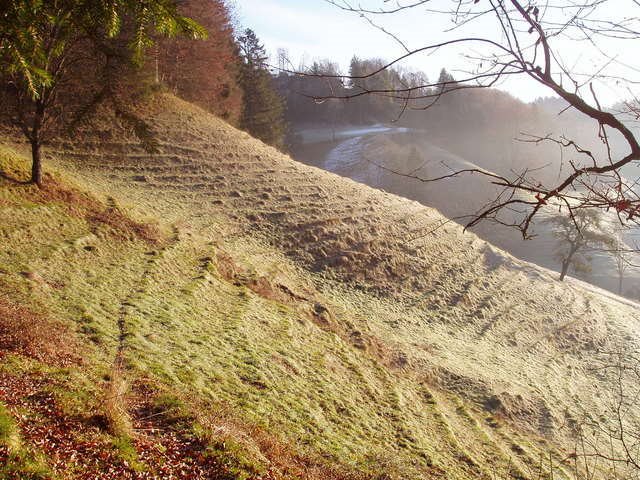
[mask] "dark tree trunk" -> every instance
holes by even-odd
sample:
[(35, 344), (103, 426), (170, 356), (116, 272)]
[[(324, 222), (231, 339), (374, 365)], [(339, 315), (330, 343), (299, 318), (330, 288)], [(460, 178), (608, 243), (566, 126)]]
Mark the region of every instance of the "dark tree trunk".
[(562, 267), (560, 276), (559, 280), (561, 281), (564, 281), (564, 277), (565, 278), (569, 268), (570, 264), (570, 258), (569, 258), (562, 262)]
[(41, 146), (39, 140), (32, 140), (31, 143), (32, 158), (32, 162), (31, 183), (35, 183), (38, 187), (42, 187), (43, 184), (42, 173)]
[(43, 184), (41, 149), (43, 139), (42, 137), (46, 106), (45, 98), (46, 98), (50, 92), (43, 91), (40, 98), (36, 101), (33, 123), (31, 130), (30, 138), (32, 155), (32, 167), (31, 182), (41, 188)]
[(563, 260), (562, 265), (561, 274), (559, 280), (563, 282), (565, 278), (571, 264), (571, 260), (574, 255), (579, 249), (581, 245), (572, 245), (570, 250), (568, 253), (567, 257)]

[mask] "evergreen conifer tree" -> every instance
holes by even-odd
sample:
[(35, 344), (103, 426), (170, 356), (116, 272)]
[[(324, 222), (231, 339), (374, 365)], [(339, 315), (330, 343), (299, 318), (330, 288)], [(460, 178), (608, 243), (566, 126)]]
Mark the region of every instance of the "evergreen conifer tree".
[(264, 142), (281, 149), (283, 148), (286, 130), (284, 119), (284, 102), (274, 87), (273, 79), (267, 67), (267, 57), (265, 49), (253, 31), (248, 29), (237, 39), (243, 61), (240, 73), (240, 81), (244, 94), (244, 106), (240, 124), (242, 128)]

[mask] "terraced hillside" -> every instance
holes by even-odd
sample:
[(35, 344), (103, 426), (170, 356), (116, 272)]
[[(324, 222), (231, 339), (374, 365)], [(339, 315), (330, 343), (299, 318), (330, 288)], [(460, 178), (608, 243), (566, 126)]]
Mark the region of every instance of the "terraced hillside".
[[(0, 305), (16, 320), (0, 333), (4, 350), (0, 372), (0, 420), (6, 417), (5, 455), (13, 455), (15, 469), (41, 467), (46, 474), (82, 478), (83, 469), (71, 470), (74, 448), (85, 448), (89, 471), (118, 464), (122, 478), (189, 478), (161, 468), (192, 468), (197, 478), (571, 478), (576, 465), (572, 435), (580, 422), (606, 413), (612, 383), (594, 368), (601, 352), (638, 348), (637, 306), (577, 283), (559, 284), (549, 271), (518, 261), (449, 222), (435, 210), (299, 163), (194, 107), (165, 94), (145, 108), (159, 141), (157, 154), (148, 154), (104, 118), (104, 128), (85, 132), (78, 141), (61, 142), (47, 152), (47, 161), (57, 172), (43, 192), (15, 182), (26, 165), (17, 145), (4, 151), (0, 204)], [(68, 448), (48, 448), (35, 427), (53, 422), (75, 422), (70, 438), (54, 439)], [(18, 321), (29, 313), (45, 332), (59, 333), (41, 336)], [(31, 331), (29, 343), (7, 340)]]
[[(401, 129), (373, 129), (373, 131), (345, 130), (345, 135), (352, 133), (352, 137), (333, 144), (322, 143), (296, 146), (296, 154), (301, 161), (350, 178), (373, 187), (386, 190), (436, 208), (447, 217), (463, 224), (470, 222), (472, 213), (481, 210), (501, 194), (501, 189), (480, 176), (472, 174), (458, 176), (439, 182), (424, 182), (398, 175), (391, 172), (401, 172), (424, 179), (439, 177), (461, 170), (482, 168), (470, 161), (452, 153), (445, 148), (436, 146), (427, 131), (408, 131)], [(472, 228), (473, 232), (483, 239), (521, 259), (556, 271), (560, 266), (555, 254), (557, 242), (548, 220), (558, 214), (556, 207), (548, 207), (539, 212), (530, 233), (533, 237), (523, 243), (521, 232), (513, 228), (504, 227), (495, 222), (484, 222)], [(609, 255), (596, 253), (591, 260), (592, 271), (588, 272), (588, 282), (617, 293), (619, 286), (618, 274), (614, 259)], [(509, 223), (520, 221), (520, 213), (505, 211), (501, 215), (501, 221)], [(640, 283), (640, 274), (630, 271), (625, 280), (629, 286)], [(611, 223), (611, 229), (615, 230), (616, 217), (610, 212), (611, 218), (604, 214), (603, 220)], [(573, 273), (580, 278), (580, 272)], [(630, 259), (631, 264), (639, 263)]]

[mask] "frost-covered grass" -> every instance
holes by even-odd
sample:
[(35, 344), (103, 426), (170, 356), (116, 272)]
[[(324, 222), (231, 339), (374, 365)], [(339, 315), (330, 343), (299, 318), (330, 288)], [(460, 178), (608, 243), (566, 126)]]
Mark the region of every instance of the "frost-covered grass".
[[(150, 109), (164, 143), (160, 155), (148, 156), (124, 137), (118, 148), (88, 142), (55, 146), (46, 163), (57, 188), (42, 190), (0, 178), (0, 287), (1, 296), (64, 324), (82, 345), (85, 364), (60, 374), (74, 379), (83, 402), (71, 402), (70, 385), (54, 391), (69, 411), (104, 410), (106, 403), (91, 398), (106, 393), (116, 380), (127, 392), (112, 411), (122, 408), (136, 421), (126, 398), (136, 399), (141, 382), (158, 391), (157, 408), (175, 427), (208, 443), (210, 455), (231, 466), (240, 478), (274, 467), (284, 476), (318, 478), (344, 477), (350, 471), (371, 478), (385, 474), (393, 478), (490, 478), (506, 474), (534, 477), (541, 469), (539, 457), (551, 458), (556, 479), (567, 473), (558, 463), (566, 455), (563, 411), (573, 411), (577, 399), (589, 396), (593, 379), (588, 372), (592, 344), (626, 335), (633, 309), (573, 287), (554, 284), (544, 271), (513, 261), (497, 264), (487, 262), (491, 248), (451, 226), (413, 244), (403, 238), (420, 224), (439, 220), (437, 212), (300, 165), (186, 103), (165, 96), (164, 107)], [(5, 147), (0, 153), (0, 168), (13, 178), (23, 178), (27, 158)], [(111, 439), (124, 456), (131, 454), (135, 429)], [(598, 398), (583, 401), (586, 408), (598, 408)], [(322, 259), (340, 257), (327, 266)]]

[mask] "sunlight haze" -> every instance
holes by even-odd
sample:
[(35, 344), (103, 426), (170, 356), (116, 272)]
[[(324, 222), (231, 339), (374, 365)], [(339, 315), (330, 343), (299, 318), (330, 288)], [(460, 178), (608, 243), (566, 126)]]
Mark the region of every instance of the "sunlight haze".
[[(450, 16), (430, 13), (426, 7), (419, 7), (390, 15), (369, 15), (375, 26), (356, 13), (344, 11), (324, 0), (235, 0), (241, 25), (250, 27), (262, 38), (274, 64), (278, 48), (287, 49), (295, 69), (321, 59), (330, 59), (339, 63), (344, 74), (348, 74), (349, 61), (355, 55), (361, 58), (380, 58), (390, 61), (406, 53), (400, 42), (410, 50), (450, 37), (442, 33), (453, 26)], [(436, 79), (441, 68), (445, 67), (456, 76), (468, 71), (470, 63), (464, 56), (476, 52), (448, 46), (433, 54), (418, 54), (407, 59), (402, 65), (410, 68), (424, 71), (432, 81)], [(496, 86), (528, 103), (539, 97), (554, 96), (552, 91), (527, 78), (519, 77), (515, 79), (501, 79)], [(563, 40), (570, 55), (563, 59), (569, 66), (578, 64), (584, 73), (593, 73), (611, 62), (592, 49), (582, 44), (577, 49), (567, 40)], [(603, 103), (611, 104), (630, 94), (626, 89), (617, 88), (615, 80), (607, 83), (599, 82), (598, 92)], [(491, 21), (482, 18), (473, 22), (470, 28), (457, 30), (458, 37), (470, 33), (490, 36), (497, 33)], [(616, 16), (632, 16), (633, 0), (617, 0)], [(366, 8), (387, 8), (391, 4), (378, 0), (345, 3)], [(610, 56), (624, 59), (628, 53), (621, 49), (622, 45), (610, 41)], [(640, 72), (621, 66), (619, 70), (628, 77), (630, 73), (637, 77)], [(434, 5), (451, 7), (451, 2), (439, 2)], [(405, 1), (398, 4), (403, 5), (410, 3)]]

